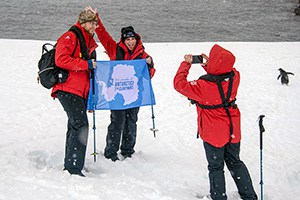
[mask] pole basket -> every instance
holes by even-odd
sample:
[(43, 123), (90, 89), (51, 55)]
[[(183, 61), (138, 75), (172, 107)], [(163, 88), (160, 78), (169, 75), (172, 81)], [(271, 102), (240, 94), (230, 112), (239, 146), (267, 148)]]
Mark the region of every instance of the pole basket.
[(150, 128), (151, 132), (152, 130), (155, 138), (156, 136), (156, 132), (160, 131), (159, 130), (155, 128)]
[(152, 128), (149, 129), (153, 132), (154, 137), (156, 137), (156, 132), (158, 132), (158, 130), (159, 129), (155, 128), (155, 121), (154, 120), (155, 118), (154, 113), (154, 109), (152, 104), (151, 106), (152, 118), (151, 116), (152, 120)]

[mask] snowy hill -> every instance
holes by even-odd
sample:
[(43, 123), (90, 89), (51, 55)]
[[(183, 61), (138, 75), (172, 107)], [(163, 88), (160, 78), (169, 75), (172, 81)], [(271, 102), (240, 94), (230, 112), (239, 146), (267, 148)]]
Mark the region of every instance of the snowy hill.
[[(142, 107), (139, 114), (136, 154), (130, 159), (115, 163), (105, 159), (102, 154), (105, 144), (106, 130), (109, 123), (109, 111), (96, 111), (97, 150), (99, 154), (95, 164), (92, 156), (87, 155), (85, 178), (71, 176), (62, 171), (66, 128), (66, 116), (58, 100), (53, 100), (50, 96), (50, 92), (36, 82), (37, 64), (41, 54), (41, 46), (46, 41), (18, 40), (10, 40), (0, 39), (1, 67), (0, 91), (1, 95), (0, 118), (0, 200), (84, 200), (186, 200), (197, 199), (195, 195), (205, 195), (209, 192), (207, 164), (201, 139), (196, 139), (196, 112), (194, 106), (189, 106), (188, 100), (173, 89), (173, 78), (185, 53), (193, 54), (208, 53), (214, 43), (145, 43), (146, 51), (153, 56), (157, 72), (152, 81), (157, 104), (154, 108), (156, 126), (159, 130), (155, 139), (150, 129), (152, 124), (151, 107)], [(235, 66), (241, 73), (241, 83), (236, 101), (242, 113), (242, 134), (241, 158), (247, 164), (258, 196), (260, 191), (259, 142), (258, 115), (265, 114), (264, 123), (266, 131), (264, 135), (263, 163), (265, 200), (294, 200), (300, 197), (300, 164), (299, 160), (300, 142), (300, 105), (300, 42), (278, 43), (250, 43), (244, 42), (219, 44), (233, 52), (237, 59)], [(230, 200), (239, 200), (235, 184), (226, 169), (227, 191)], [(290, 86), (282, 86), (277, 78), (280, 67), (295, 74), (295, 76), (290, 76)], [(204, 72), (199, 65), (193, 65), (189, 79), (196, 79)], [(93, 153), (93, 132), (91, 128), (88, 146), (88, 154)], [(97, 51), (99, 60), (107, 59), (101, 44)], [(92, 127), (92, 115), (90, 115), (90, 127)]]

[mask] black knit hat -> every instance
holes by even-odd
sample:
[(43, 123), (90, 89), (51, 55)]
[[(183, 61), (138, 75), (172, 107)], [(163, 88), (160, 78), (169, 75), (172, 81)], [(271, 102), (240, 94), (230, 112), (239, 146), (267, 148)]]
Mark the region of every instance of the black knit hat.
[(121, 37), (123, 42), (126, 38), (132, 37), (135, 37), (137, 40), (137, 36), (135, 32), (133, 27), (131, 26), (127, 26), (129, 27), (123, 27), (121, 30)]

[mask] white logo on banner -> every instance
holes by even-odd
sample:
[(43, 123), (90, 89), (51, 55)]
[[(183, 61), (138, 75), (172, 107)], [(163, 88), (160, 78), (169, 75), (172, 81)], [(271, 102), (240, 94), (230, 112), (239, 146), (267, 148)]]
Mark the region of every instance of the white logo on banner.
[(99, 94), (104, 96), (104, 97), (106, 101), (110, 101), (114, 100), (117, 94), (121, 94), (123, 97), (124, 101), (124, 105), (127, 105), (132, 103), (138, 100), (138, 95), (139, 91), (138, 86), (138, 79), (135, 75), (136, 73), (133, 66), (129, 65), (128, 65), (119, 64), (114, 67), (110, 81), (112, 85), (109, 87), (107, 87), (106, 83), (102, 81), (98, 81), (99, 85), (102, 86), (102, 91), (99, 90)]

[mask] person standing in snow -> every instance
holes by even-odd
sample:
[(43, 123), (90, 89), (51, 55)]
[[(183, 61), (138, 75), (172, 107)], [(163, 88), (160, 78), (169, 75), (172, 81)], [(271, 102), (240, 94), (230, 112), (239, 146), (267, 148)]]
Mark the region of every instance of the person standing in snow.
[(75, 25), (82, 32), (88, 51), (88, 59), (83, 59), (80, 47), (80, 41), (72, 31), (68, 31), (61, 36), (57, 41), (55, 59), (56, 65), (63, 69), (68, 70), (69, 75), (65, 83), (59, 83), (53, 87), (51, 95), (54, 98), (58, 98), (68, 117), (64, 164), (64, 170), (67, 170), (71, 174), (83, 176), (82, 170), (84, 165), (89, 128), (86, 107), (87, 100), (90, 87), (90, 70), (96, 67), (96, 54), (95, 50), (98, 45), (96, 43), (93, 37), (97, 24), (97, 17), (91, 10), (84, 10), (79, 15), (78, 21)]
[[(175, 90), (197, 103), (196, 107), (198, 115), (198, 132), (203, 142), (208, 164), (210, 187), (210, 195), (213, 200), (227, 200), (225, 185), (224, 168), (224, 162), (231, 173), (242, 199), (253, 200), (257, 199), (247, 167), (240, 159), (240, 142), (241, 138), (240, 119), (240, 112), (235, 102), (238, 88), (240, 81), (240, 73), (233, 67), (235, 60), (235, 56), (229, 51), (218, 45), (213, 45), (208, 58), (205, 54), (201, 54), (208, 61), (201, 64), (207, 73), (206, 78), (204, 77), (197, 80), (188, 81), (187, 78), (193, 60), (192, 55), (185, 55), (184, 60), (181, 64), (174, 78), (174, 86)], [(214, 81), (223, 76), (223, 81), (218, 83)], [(208, 76), (214, 78), (214, 80), (209, 80)]]
[[(111, 122), (109, 126), (106, 139), (106, 146), (104, 152), (104, 156), (108, 159), (115, 161), (119, 160), (118, 154), (119, 148), (121, 151), (121, 155), (125, 158), (130, 157), (135, 153), (134, 147), (136, 142), (137, 128), (137, 123), (138, 117), (139, 107), (129, 109), (121, 110), (111, 110), (111, 116), (110, 114)], [(121, 30), (121, 38), (119, 42), (115, 41), (106, 30), (96, 10), (93, 11), (98, 17), (98, 27), (95, 31), (101, 43), (105, 49), (111, 61), (112, 60), (123, 60), (146, 59), (147, 64), (151, 79), (155, 72), (153, 61), (151, 56), (146, 53), (140, 35), (137, 34), (132, 26), (124, 27)]]

